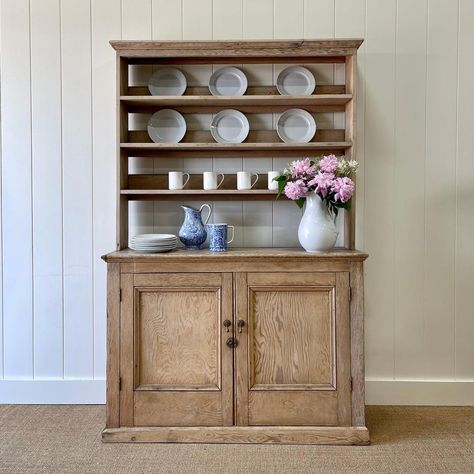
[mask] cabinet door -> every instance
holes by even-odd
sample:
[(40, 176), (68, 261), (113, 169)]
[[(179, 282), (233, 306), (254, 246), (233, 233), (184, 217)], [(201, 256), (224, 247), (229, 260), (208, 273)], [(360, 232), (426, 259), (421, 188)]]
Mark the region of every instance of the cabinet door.
[(237, 274), (237, 319), (245, 322), (237, 334), (239, 344), (236, 349), (237, 358), (237, 425), (351, 425), (350, 380), (349, 286), (349, 273), (335, 273), (259, 273)]
[(122, 275), (123, 300), (121, 310), (121, 374), (122, 378), (120, 416), (121, 426), (207, 426), (232, 425), (233, 421), (233, 358), (232, 349), (226, 346), (225, 341), (229, 334), (223, 324), (226, 319), (232, 321), (232, 274), (191, 274), (133, 274)]

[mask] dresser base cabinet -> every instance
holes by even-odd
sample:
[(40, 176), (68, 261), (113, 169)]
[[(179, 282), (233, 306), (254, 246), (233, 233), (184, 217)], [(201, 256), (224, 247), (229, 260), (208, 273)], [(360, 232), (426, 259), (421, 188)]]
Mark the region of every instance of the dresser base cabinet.
[(363, 321), (363, 253), (345, 250), (319, 254), (309, 254), (296, 249), (241, 249), (219, 254), (179, 251), (158, 255), (142, 255), (123, 250), (104, 256), (108, 266), (108, 306), (107, 421), (102, 440), (110, 442), (278, 443), (291, 444), (369, 444), (369, 435), (364, 416)]

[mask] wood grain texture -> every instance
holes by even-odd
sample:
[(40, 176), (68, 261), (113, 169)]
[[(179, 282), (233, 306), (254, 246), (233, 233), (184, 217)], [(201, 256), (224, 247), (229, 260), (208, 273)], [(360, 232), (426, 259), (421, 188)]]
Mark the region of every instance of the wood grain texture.
[(136, 386), (145, 385), (158, 385), (165, 389), (167, 385), (186, 386), (212, 385), (216, 388), (220, 388), (219, 346), (220, 320), (220, 298), (219, 289), (195, 288), (139, 288), (135, 289), (136, 327), (135, 339), (136, 351)]
[(369, 445), (369, 433), (367, 429), (362, 427), (285, 427), (276, 426), (272, 427), (236, 427), (160, 428), (129, 428), (105, 429), (102, 434), (103, 442), (136, 442), (223, 443), (247, 443), (270, 444), (295, 444), (346, 445)]
[[(135, 329), (133, 336), (129, 333), (125, 336), (133, 339), (133, 363), (126, 366), (133, 366), (134, 383), (131, 387), (127, 384), (127, 403), (133, 398), (133, 422), (135, 426), (212, 426), (233, 424), (233, 351), (223, 343), (229, 335), (222, 324), (224, 319), (232, 319), (232, 276), (228, 274), (177, 273), (164, 275), (156, 274), (135, 275), (126, 283), (132, 288), (134, 309), (133, 316)], [(130, 340), (122, 341), (130, 350)], [(130, 307), (127, 299), (122, 306)], [(124, 295), (129, 298), (130, 288)]]
[(120, 286), (122, 300), (120, 306), (120, 354), (119, 358), (120, 362), (120, 426), (133, 426), (133, 400), (134, 378), (134, 310), (133, 297), (134, 290), (132, 274), (122, 274)]
[(120, 426), (120, 395), (119, 388), (120, 368), (119, 364), (120, 358), (120, 264), (115, 263), (107, 265), (107, 374), (106, 397), (106, 427), (113, 428)]
[(275, 287), (257, 288), (250, 287), (249, 303), (251, 336), (250, 358), (254, 369), (251, 377), (250, 390), (255, 385), (330, 385), (334, 384), (332, 367), (335, 362), (333, 357), (334, 345), (334, 335), (332, 329), (334, 314), (332, 287), (317, 288), (308, 286), (304, 288), (279, 288)]
[(292, 393), (290, 397), (286, 392), (272, 391), (274, 392), (267, 392), (249, 391), (249, 426), (277, 425), (304, 426), (333, 426), (338, 424), (338, 405), (337, 394), (333, 391), (326, 391), (314, 392), (300, 391)]
[(134, 394), (134, 426), (218, 426), (223, 424), (223, 415), (221, 398), (213, 392), (177, 392), (171, 391), (167, 392), (137, 391)]

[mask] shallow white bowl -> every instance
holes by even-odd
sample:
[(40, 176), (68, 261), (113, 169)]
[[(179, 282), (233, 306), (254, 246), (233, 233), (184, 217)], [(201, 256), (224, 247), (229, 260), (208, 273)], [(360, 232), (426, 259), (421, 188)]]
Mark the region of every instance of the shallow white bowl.
[(240, 143), (244, 141), (248, 135), (249, 131), (249, 123), (247, 117), (239, 111), (232, 109), (225, 109), (216, 114), (214, 117), (210, 128), (211, 134), (215, 141), (221, 143)]
[(309, 69), (301, 66), (292, 66), (281, 71), (278, 77), (276, 86), (278, 91), (281, 95), (310, 95), (313, 93), (316, 86), (316, 81), (314, 76)]
[(184, 94), (187, 86), (187, 81), (185, 75), (178, 68), (162, 68), (153, 73), (149, 80), (148, 87), (152, 96), (180, 96)]
[(314, 137), (317, 128), (316, 123), (312, 115), (306, 111), (301, 109), (289, 109), (282, 114), (278, 120), (277, 125), (277, 133), (281, 140), (286, 143), (307, 143)]
[(183, 116), (177, 111), (170, 109), (162, 109), (151, 116), (148, 123), (147, 128), (148, 133), (152, 141), (156, 143), (179, 143), (185, 135), (187, 127), (186, 126), (186, 122)]
[(241, 70), (235, 67), (224, 67), (219, 69), (213, 73), (209, 81), (209, 90), (213, 96), (242, 96), (247, 89), (248, 83), (246, 76)]

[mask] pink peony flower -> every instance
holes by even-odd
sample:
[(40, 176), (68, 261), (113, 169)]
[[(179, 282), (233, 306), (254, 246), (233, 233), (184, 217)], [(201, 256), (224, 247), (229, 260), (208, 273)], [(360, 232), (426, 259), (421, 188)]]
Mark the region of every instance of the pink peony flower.
[(347, 177), (337, 178), (333, 181), (332, 188), (333, 192), (334, 190), (335, 195), (334, 197), (335, 201), (340, 201), (344, 203), (350, 200), (353, 194), (355, 188), (355, 184), (351, 179)]
[(293, 161), (291, 165), (292, 178), (303, 178), (309, 176), (311, 177), (315, 175), (316, 171), (316, 167), (311, 164), (311, 160), (307, 157), (306, 159)]
[(315, 177), (307, 184), (310, 186), (315, 186), (315, 192), (320, 194), (324, 198), (327, 196), (328, 192), (332, 185), (335, 177), (333, 173), (324, 173), (319, 171)]
[(333, 154), (326, 156), (324, 156), (319, 162), (319, 168), (324, 172), (330, 173), (334, 173), (337, 169), (338, 165), (338, 161), (337, 157)]
[(300, 179), (294, 182), (288, 182), (284, 188), (284, 192), (287, 197), (292, 200), (296, 200), (305, 196), (309, 189), (305, 185), (304, 180)]

